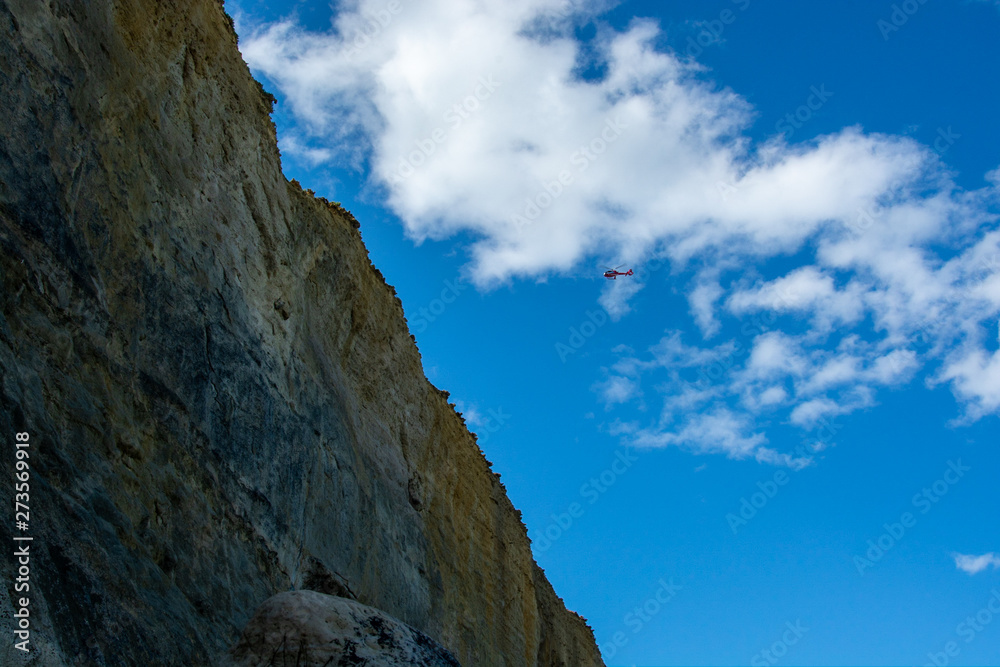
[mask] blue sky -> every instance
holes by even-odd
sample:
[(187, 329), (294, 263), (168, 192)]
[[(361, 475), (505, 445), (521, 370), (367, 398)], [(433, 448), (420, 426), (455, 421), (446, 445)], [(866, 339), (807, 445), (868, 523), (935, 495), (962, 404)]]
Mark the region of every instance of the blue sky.
[[(399, 293), (431, 382), (451, 392), (528, 526), (537, 559), (568, 606), (589, 619), (609, 665), (815, 665), (1000, 664), (1000, 511), (996, 502), (1000, 400), (1000, 131), (997, 127), (1000, 9), (994, 2), (950, 0), (820, 3), (737, 0), (620, 3), (552, 0), (293, 2), (229, 0), (251, 70), (278, 99), (275, 116), (286, 175), (355, 212), (372, 259)], [(600, 277), (605, 266), (632, 266), (637, 275), (611, 282)]]

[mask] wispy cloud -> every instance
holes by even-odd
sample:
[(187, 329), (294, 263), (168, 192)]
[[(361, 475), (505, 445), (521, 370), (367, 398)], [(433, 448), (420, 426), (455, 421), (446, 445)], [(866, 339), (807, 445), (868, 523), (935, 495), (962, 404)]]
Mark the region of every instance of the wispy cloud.
[(607, 407), (617, 404), (625, 403), (637, 396), (639, 392), (637, 383), (627, 377), (621, 376), (611, 376), (606, 380), (595, 385), (595, 389), (599, 392)]
[(1000, 555), (992, 552), (977, 556), (954, 553), (953, 555), (957, 568), (971, 575), (974, 575), (991, 567), (994, 569), (1000, 568)]

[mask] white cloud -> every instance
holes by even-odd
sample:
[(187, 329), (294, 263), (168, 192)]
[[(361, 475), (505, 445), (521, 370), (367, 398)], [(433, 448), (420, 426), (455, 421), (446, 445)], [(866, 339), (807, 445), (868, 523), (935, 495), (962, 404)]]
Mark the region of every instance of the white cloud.
[[(736, 92), (704, 82), (704, 70), (654, 46), (663, 35), (652, 21), (636, 20), (623, 32), (603, 28), (586, 51), (573, 37), (573, 22), (602, 10), (601, 3), (580, 0), (566, 13), (563, 0), (433, 0), (409, 4), (373, 30), (368, 18), (386, 9), (382, 0), (343, 3), (330, 32), (308, 32), (291, 21), (249, 28), (241, 17), (241, 48), (252, 69), (278, 88), (298, 126), (283, 136), (283, 147), (312, 161), (335, 155), (365, 170), (414, 240), (466, 233), (472, 239), (470, 273), (480, 286), (599, 264), (637, 263), (653, 258), (669, 261), (676, 277), (689, 267), (697, 272), (685, 289), (693, 321), (706, 339), (720, 335), (726, 320), (762, 311), (810, 323), (807, 334), (771, 330), (713, 346), (681, 344), (679, 333), (670, 333), (645, 356), (631, 356), (600, 389), (608, 406), (638, 396), (644, 374), (665, 374), (661, 421), (641, 432), (647, 444), (672, 444), (745, 456), (763, 451), (765, 438), (753, 421), (765, 411), (787, 410), (787, 422), (809, 428), (821, 420), (874, 404), (873, 387), (900, 384), (931, 363), (932, 382), (947, 382), (970, 420), (1000, 411), (1000, 357), (982, 333), (1000, 318), (1000, 237), (995, 209), (1000, 201), (1000, 168), (988, 174), (983, 190), (967, 192), (956, 188), (939, 156), (910, 138), (868, 133), (853, 126), (806, 143), (788, 144), (780, 137), (756, 144), (744, 135), (754, 111)], [(626, 316), (643, 280), (609, 282), (599, 301), (613, 318)], [(767, 259), (794, 253), (801, 263), (783, 275), (753, 282), (750, 278)], [(604, 76), (584, 81), (576, 74), (593, 57), (603, 66)], [(698, 420), (673, 421), (690, 409), (711, 410)], [(703, 381), (684, 370), (710, 371), (726, 382)], [(356, 37), (368, 26), (368, 40)]]
[(828, 415), (835, 415), (839, 410), (839, 406), (833, 401), (827, 398), (820, 398), (807, 401), (796, 406), (792, 411), (790, 415), (790, 421), (795, 424), (802, 425), (811, 424)]
[(467, 404), (461, 400), (456, 400), (455, 410), (460, 413), (468, 425), (469, 429), (474, 431), (486, 424), (486, 420), (482, 415), (479, 409), (476, 405)]
[(766, 440), (765, 434), (752, 432), (752, 423), (743, 416), (720, 407), (711, 413), (694, 414), (690, 416), (679, 430), (642, 430), (632, 435), (631, 443), (638, 447), (660, 447), (673, 445), (680, 446), (702, 453), (723, 453), (732, 458), (741, 459), (754, 456)]
[(916, 354), (913, 350), (895, 349), (882, 356), (877, 357), (873, 362), (867, 375), (877, 384), (888, 385), (896, 384), (910, 377), (919, 365)]
[(334, 156), (334, 151), (331, 149), (311, 146), (304, 142), (300, 137), (293, 133), (286, 133), (279, 137), (279, 143), (281, 151), (283, 155), (287, 154), (298, 158), (313, 166), (317, 165), (330, 161)]
[(811, 427), (823, 420), (848, 412), (852, 408), (843, 406), (837, 402), (827, 397), (823, 397), (808, 400), (797, 405), (790, 413), (790, 420), (794, 425)]
[[(815, 452), (830, 446), (839, 428), (836, 418), (875, 405), (875, 386), (891, 385), (911, 376), (917, 367), (916, 354), (910, 350), (884, 350), (855, 336), (845, 336), (836, 350), (807, 349), (811, 334), (794, 336), (780, 332), (765, 332), (754, 337), (748, 349), (732, 340), (712, 348), (685, 345), (677, 331), (668, 333), (643, 356), (630, 351), (614, 368), (637, 381), (653, 381), (663, 399), (658, 423), (641, 430), (644, 446), (682, 445), (699, 452), (725, 450), (706, 441), (700, 449), (691, 442), (698, 435), (718, 441), (717, 429), (709, 429), (689, 417), (692, 413), (705, 412), (716, 415), (713, 425), (728, 424), (733, 435), (728, 441), (755, 449), (755, 459), (801, 466), (811, 458), (811, 454), (791, 457), (779, 452), (760, 452), (764, 441), (751, 438), (755, 424), (777, 420), (809, 433)], [(748, 454), (746, 448), (734, 447), (740, 454)]]
[(683, 383), (679, 390), (672, 391), (667, 394), (664, 400), (663, 417), (672, 420), (674, 414), (687, 414), (700, 409), (723, 396), (717, 388), (705, 386), (700, 384)]
[(785, 453), (780, 453), (768, 447), (759, 447), (756, 451), (755, 458), (758, 462), (789, 467), (795, 470), (799, 470), (812, 465), (813, 459), (808, 456), (795, 456)]
[(797, 378), (806, 371), (806, 361), (799, 353), (799, 345), (794, 339), (780, 332), (768, 332), (756, 337), (746, 368), (746, 373), (754, 379), (767, 379), (787, 374)]
[(714, 312), (716, 302), (723, 296), (723, 290), (716, 280), (703, 280), (690, 293), (688, 298), (692, 314), (703, 335), (706, 339), (714, 336), (720, 330), (720, 323)]
[(616, 321), (631, 311), (629, 301), (643, 286), (641, 280), (636, 278), (627, 280), (622, 279), (608, 280), (599, 300), (600, 305), (604, 308), (612, 320)]
[[(926, 158), (926, 151), (909, 139), (863, 134), (853, 127), (810, 146), (787, 146), (778, 142), (753, 150), (738, 134), (750, 122), (750, 107), (740, 96), (699, 81), (697, 68), (653, 47), (660, 31), (653, 22), (636, 20), (626, 32), (603, 31), (593, 48), (606, 66), (606, 77), (586, 82), (575, 76), (583, 51), (569, 32), (548, 32), (543, 40), (524, 29), (538, 16), (559, 9), (556, 0), (440, 0), (407, 6), (355, 54), (350, 38), (366, 16), (382, 11), (381, 0), (361, 0), (355, 9), (338, 13), (335, 31), (315, 34), (286, 21), (256, 30), (240, 42), (249, 64), (279, 88), (293, 113), (318, 142), (341, 149), (345, 138), (366, 137), (373, 178), (387, 187), (388, 200), (414, 238), (441, 237), (465, 230), (481, 237), (473, 248), (475, 278), (483, 285), (515, 275), (536, 275), (570, 268), (590, 254), (632, 261), (647, 256), (655, 243), (670, 241), (670, 255), (682, 259), (710, 246), (765, 255), (795, 249), (830, 220), (846, 220), (858, 208), (909, 182)], [(718, 183), (732, 183), (736, 191), (723, 199)]]
[(850, 324), (860, 319), (863, 313), (862, 287), (856, 282), (851, 282), (842, 289), (837, 289), (832, 276), (815, 266), (806, 266), (768, 283), (753, 288), (735, 291), (728, 299), (727, 306), (736, 316), (757, 310), (771, 310), (781, 312), (803, 312), (812, 314), (814, 327), (821, 330), (828, 330), (837, 325)]
[(738, 314), (754, 308), (779, 310), (800, 309), (813, 304), (818, 300), (834, 294), (833, 281), (829, 275), (825, 275), (811, 265), (795, 271), (784, 277), (753, 290), (736, 292), (729, 299), (729, 307), (733, 312)]
[(951, 381), (952, 389), (956, 396), (966, 402), (968, 417), (974, 419), (1000, 410), (1000, 350), (990, 354), (980, 349), (972, 349), (957, 353), (939, 374), (938, 381)]
[(731, 342), (724, 343), (713, 348), (705, 348), (687, 345), (681, 340), (682, 336), (681, 331), (670, 331), (655, 345), (649, 349), (656, 365), (665, 368), (679, 367), (686, 368), (716, 364), (730, 366), (728, 359), (737, 353), (735, 345)]
[(638, 394), (638, 385), (632, 380), (623, 376), (612, 376), (603, 382), (595, 385), (595, 389), (599, 392), (607, 407), (617, 404), (625, 403), (630, 400)]
[(977, 556), (954, 553), (953, 555), (957, 568), (971, 575), (976, 574), (992, 566), (993, 569), (1000, 568), (1000, 555), (992, 552)]
[(784, 387), (776, 385), (777, 386), (772, 386), (763, 391), (759, 396), (760, 404), (764, 406), (769, 406), (779, 404), (787, 400), (788, 394)]
[(803, 382), (799, 391), (803, 394), (810, 394), (826, 391), (834, 387), (855, 382), (859, 378), (861, 361), (858, 357), (851, 355), (838, 355), (831, 358), (814, 369), (807, 380)]

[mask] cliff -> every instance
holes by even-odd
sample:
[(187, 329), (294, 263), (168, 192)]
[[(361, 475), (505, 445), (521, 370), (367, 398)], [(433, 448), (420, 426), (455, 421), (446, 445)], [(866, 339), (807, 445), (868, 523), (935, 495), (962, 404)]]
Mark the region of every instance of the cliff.
[[(442, 644), (465, 666), (526, 665), (578, 667), (601, 664), (592, 633), (582, 618), (566, 610), (534, 562), (519, 514), (446, 396), (426, 380), (399, 301), (368, 258), (353, 216), (283, 178), (270, 113), (273, 100), (252, 78), (238, 51), (231, 23), (218, 0), (47, 0), (0, 0), (0, 436), (6, 442), (0, 462), (5, 499), (13, 498), (15, 432), (30, 434), (30, 530), (30, 568), (31, 656), (3, 645), (2, 664), (211, 665), (238, 640), (241, 629), (264, 599), (288, 589), (309, 589), (353, 599), (412, 626)], [(0, 557), (0, 610), (5, 632), (14, 624), (16, 560)], [(0, 523), (0, 545), (12, 549), (13, 512)]]

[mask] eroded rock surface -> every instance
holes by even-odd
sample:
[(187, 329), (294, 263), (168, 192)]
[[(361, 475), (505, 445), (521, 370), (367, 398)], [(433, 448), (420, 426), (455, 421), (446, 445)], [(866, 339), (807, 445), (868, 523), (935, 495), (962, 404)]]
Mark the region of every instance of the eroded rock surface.
[[(535, 564), (520, 516), (444, 393), (429, 385), (394, 291), (371, 265), (353, 216), (283, 178), (270, 115), (272, 100), (251, 77), (239, 54), (231, 23), (217, 0), (0, 0), (0, 439), (22, 431), (31, 433), (31, 625), (35, 665), (211, 665), (233, 645), (255, 608), (277, 592), (312, 587), (374, 607), (436, 639), (468, 667), (528, 665), (579, 667), (601, 664), (592, 633), (581, 618), (567, 611)], [(13, 609), (10, 587), (0, 587), (0, 620), (6, 633)], [(0, 455), (0, 478), (12, 481), (14, 458)], [(0, 558), (0, 577), (13, 582), (14, 558)], [(0, 543), (11, 545), (11, 521), (2, 521)]]
[(231, 655), (229, 663), (232, 667), (253, 667), (290, 664), (305, 667), (352, 665), (378, 665), (382, 667), (460, 667), (459, 663), (447, 650), (425, 634), (373, 608), (342, 598), (310, 591), (293, 591), (278, 594), (264, 602), (248, 623)]

